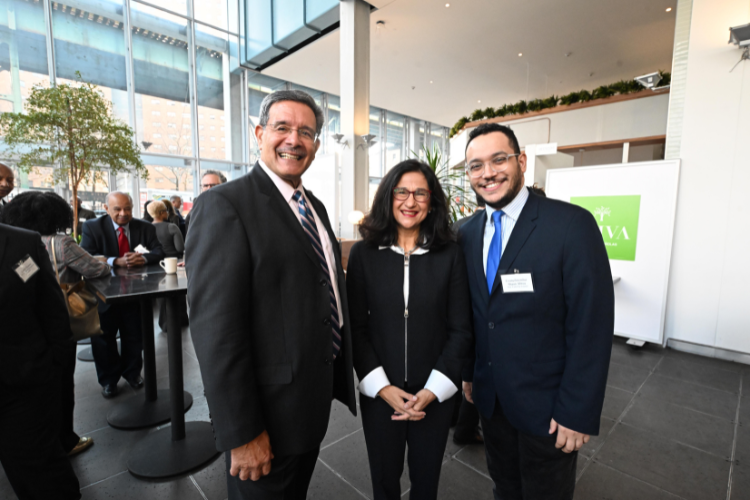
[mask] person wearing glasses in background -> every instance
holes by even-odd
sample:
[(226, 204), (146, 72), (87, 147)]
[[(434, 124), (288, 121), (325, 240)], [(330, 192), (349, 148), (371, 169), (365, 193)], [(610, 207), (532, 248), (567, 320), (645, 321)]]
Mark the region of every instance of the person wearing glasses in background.
[(359, 228), (364, 240), (352, 246), (347, 272), (347, 284), (354, 351), (354, 366), (360, 381), (360, 405), (375, 499), (399, 499), (401, 495), (400, 481), (407, 446), (412, 499), (435, 499), (450, 425), (461, 380), (461, 371), (472, 346), (471, 307), (464, 256), (451, 229), (446, 197), (434, 172), (419, 160), (405, 160), (390, 170), (380, 183), (371, 210)]
[[(215, 187), (227, 182), (227, 180), (223, 173), (213, 170), (205, 170), (201, 178), (201, 194)], [(188, 232), (192, 210), (184, 219), (184, 231), (186, 236)]]
[(527, 161), (511, 128), (497, 124), (483, 124), (470, 132), (466, 152), (467, 173), (472, 187), (486, 202), (486, 217), (475, 216), (459, 229), (459, 240), (465, 255), (470, 284), (476, 345), (473, 370), (466, 370), (463, 388), (467, 400), (476, 404), (481, 417), (488, 471), (494, 482), (494, 497), (511, 500), (571, 500), (575, 491), (577, 451), (599, 432), (614, 329), (614, 292), (608, 256), (593, 214), (578, 206), (536, 195), (523, 185)]

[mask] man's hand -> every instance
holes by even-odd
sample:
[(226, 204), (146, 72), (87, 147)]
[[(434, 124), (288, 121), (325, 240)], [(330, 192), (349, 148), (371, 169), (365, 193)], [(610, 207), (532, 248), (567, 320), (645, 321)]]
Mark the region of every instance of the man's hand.
[(231, 451), (231, 463), (230, 474), (234, 477), (239, 476), (240, 480), (244, 481), (249, 478), (253, 481), (258, 481), (261, 477), (269, 474), (271, 470), (271, 460), (275, 457), (271, 451), (270, 440), (267, 431), (263, 431), (259, 436), (249, 443)]
[(135, 267), (145, 266), (147, 262), (145, 258), (142, 254), (135, 252), (127, 252), (123, 257), (126, 261), (126, 265), (128, 268)]
[(407, 407), (407, 401), (416, 402), (416, 397), (407, 393), (394, 385), (389, 385), (379, 391), (378, 395), (385, 401), (395, 410), (395, 414), (391, 419), (396, 420), (404, 421), (408, 420), (415, 421), (421, 420), (425, 416), (424, 412), (418, 411)]
[(555, 445), (557, 449), (562, 449), (563, 452), (568, 453), (579, 450), (584, 444), (588, 443), (590, 439), (589, 435), (580, 433), (560, 425), (552, 418), (549, 431), (550, 435), (557, 431), (557, 440)]
[(466, 399), (469, 403), (474, 404), (473, 398), (472, 397), (473, 383), (464, 381), (462, 383), (462, 387), (464, 395)]
[(410, 409), (421, 412), (427, 406), (436, 399), (436, 395), (431, 391), (427, 389), (423, 389), (417, 393), (416, 398), (417, 399), (406, 402), (405, 408)]

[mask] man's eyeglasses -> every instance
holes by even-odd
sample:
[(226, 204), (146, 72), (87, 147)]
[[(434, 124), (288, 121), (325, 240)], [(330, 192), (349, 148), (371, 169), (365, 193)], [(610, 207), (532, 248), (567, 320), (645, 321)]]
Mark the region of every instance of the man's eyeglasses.
[(500, 154), (492, 158), (489, 162), (473, 161), (466, 168), (467, 174), (472, 178), (477, 178), (482, 176), (485, 171), (485, 164), (489, 163), (491, 170), (497, 173), (505, 172), (509, 165), (508, 160), (512, 157), (517, 157), (521, 154)]
[(268, 126), (274, 134), (285, 138), (291, 135), (293, 131), (296, 131), (299, 137), (303, 140), (310, 143), (314, 142), (317, 138), (317, 134), (311, 129), (307, 128), (293, 128), (288, 126), (284, 124), (278, 124), (276, 125), (268, 125)]
[(214, 184), (202, 184), (201, 186), (204, 190), (206, 189), (210, 189), (219, 185), (220, 185), (220, 183), (216, 183)]
[(408, 199), (410, 195), (414, 196), (415, 201), (420, 202), (426, 202), (430, 200), (431, 194), (431, 190), (421, 189), (422, 188), (412, 191), (402, 187), (397, 187), (393, 189), (393, 193), (394, 199), (400, 201), (404, 201)]

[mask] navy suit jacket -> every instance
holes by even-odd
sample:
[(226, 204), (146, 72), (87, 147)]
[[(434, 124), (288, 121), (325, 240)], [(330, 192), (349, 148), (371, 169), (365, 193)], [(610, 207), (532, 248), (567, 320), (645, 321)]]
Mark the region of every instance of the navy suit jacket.
[[(491, 418), (497, 400), (509, 422), (520, 432), (547, 437), (551, 419), (570, 429), (590, 435), (598, 435), (610, 358), (614, 325), (614, 292), (608, 256), (594, 217), (581, 207), (530, 194), (502, 254), (492, 292), (488, 291), (483, 261), (483, 243), (486, 215), (473, 217), (460, 229), (459, 240), (466, 258), (471, 293), (476, 345), (473, 370), (466, 370), (473, 378), (473, 399), (478, 409), (486, 418)], [(532, 273), (534, 293), (503, 293), (500, 275), (512, 273)]]

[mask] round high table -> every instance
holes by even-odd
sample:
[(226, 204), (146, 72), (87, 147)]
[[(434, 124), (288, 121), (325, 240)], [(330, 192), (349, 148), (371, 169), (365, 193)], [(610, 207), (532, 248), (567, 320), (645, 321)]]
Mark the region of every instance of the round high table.
[[(178, 316), (178, 301), (184, 301), (187, 290), (187, 280), (184, 268), (178, 268), (176, 275), (167, 275), (159, 265), (153, 265), (140, 268), (115, 270), (114, 276), (89, 281), (95, 291), (108, 305), (137, 300), (141, 302), (141, 311), (143, 338), (145, 398), (138, 394), (124, 401), (111, 410), (107, 417), (109, 424), (117, 428), (134, 429), (154, 426), (171, 420), (170, 427), (151, 432), (131, 450), (127, 463), (129, 470), (135, 475), (150, 478), (162, 478), (177, 475), (194, 469), (210, 461), (219, 453), (216, 449), (211, 424), (207, 422), (191, 422), (186, 424), (184, 414), (192, 404), (192, 396), (184, 391), (182, 334)], [(152, 301), (155, 297), (167, 300), (168, 350), (170, 389), (157, 391), (156, 380), (155, 353)]]

